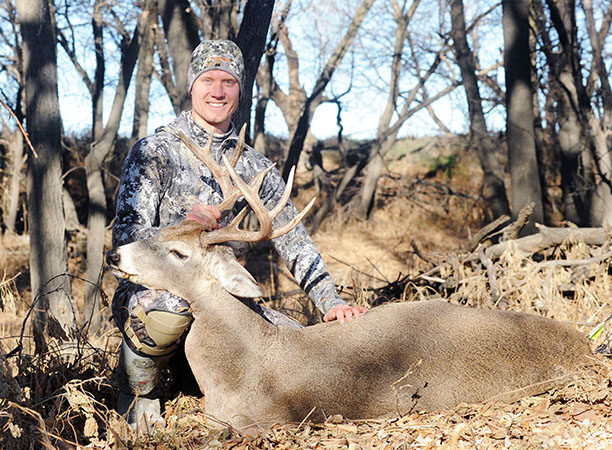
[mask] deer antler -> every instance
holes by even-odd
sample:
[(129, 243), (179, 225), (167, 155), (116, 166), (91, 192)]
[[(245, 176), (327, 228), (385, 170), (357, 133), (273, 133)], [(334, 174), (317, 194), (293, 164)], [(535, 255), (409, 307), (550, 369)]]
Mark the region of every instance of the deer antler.
[(278, 237), (292, 230), (303, 218), (314, 204), (316, 198), (313, 198), (303, 210), (289, 222), (280, 228), (273, 230), (272, 225), (274, 219), (286, 205), (289, 200), (295, 173), (295, 167), (292, 168), (284, 191), (280, 200), (271, 211), (267, 211), (258, 193), (264, 178), (270, 170), (274, 169), (275, 163), (255, 176), (249, 184), (245, 183), (235, 170), (235, 166), (244, 149), (245, 131), (244, 125), (240, 132), (237, 144), (230, 160), (223, 154), (224, 167), (217, 163), (211, 156), (212, 139), (209, 139), (207, 146), (203, 148), (188, 138), (182, 131), (178, 130), (178, 136), (182, 141), (209, 169), (220, 186), (224, 199), (218, 206), (220, 211), (231, 210), (239, 197), (243, 196), (259, 220), (260, 226), (259, 231), (248, 231), (240, 229), (239, 225), (248, 210), (243, 208), (227, 227), (200, 234), (201, 245), (209, 245), (231, 241), (255, 242)]

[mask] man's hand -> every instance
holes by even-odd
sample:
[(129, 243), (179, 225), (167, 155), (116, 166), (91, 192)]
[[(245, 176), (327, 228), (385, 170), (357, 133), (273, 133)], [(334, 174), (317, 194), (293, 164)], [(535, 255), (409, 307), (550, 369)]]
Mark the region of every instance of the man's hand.
[(345, 304), (333, 306), (324, 316), (323, 319), (326, 322), (337, 320), (341, 323), (344, 323), (354, 319), (356, 319), (366, 312), (366, 308), (362, 307), (356, 307)]
[(218, 221), (221, 217), (221, 214), (217, 206), (213, 205), (195, 204), (192, 209), (186, 216), (184, 220), (192, 220), (197, 222), (201, 224), (205, 227), (207, 231), (211, 231), (220, 228)]

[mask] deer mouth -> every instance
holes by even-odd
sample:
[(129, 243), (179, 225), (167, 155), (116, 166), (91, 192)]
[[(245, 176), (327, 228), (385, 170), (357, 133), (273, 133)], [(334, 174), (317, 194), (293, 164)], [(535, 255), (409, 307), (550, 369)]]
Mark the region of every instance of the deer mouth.
[(114, 265), (111, 265), (110, 268), (112, 273), (118, 278), (125, 279), (133, 283), (137, 282), (138, 275), (137, 274), (129, 273), (125, 271)]

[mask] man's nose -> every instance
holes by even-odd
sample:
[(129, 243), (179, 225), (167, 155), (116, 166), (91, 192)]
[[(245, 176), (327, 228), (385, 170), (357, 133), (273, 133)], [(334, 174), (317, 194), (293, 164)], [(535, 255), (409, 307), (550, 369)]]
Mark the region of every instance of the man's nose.
[(211, 88), (211, 94), (215, 97), (223, 97), (225, 94), (222, 83), (218, 82), (213, 82)]

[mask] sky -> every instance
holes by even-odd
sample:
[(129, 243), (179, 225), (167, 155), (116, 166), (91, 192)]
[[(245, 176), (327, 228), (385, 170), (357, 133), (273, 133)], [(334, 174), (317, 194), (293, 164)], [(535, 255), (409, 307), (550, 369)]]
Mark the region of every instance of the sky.
[[(346, 90), (351, 78), (354, 88), (342, 99), (343, 105), (342, 116), (343, 134), (357, 139), (365, 139), (374, 137), (387, 97), (386, 92), (367, 87), (368, 80), (386, 77), (384, 68), (371, 68), (365, 60), (358, 61), (352, 73), (349, 68), (352, 55), (347, 55), (328, 86), (328, 92), (342, 92)], [(328, 53), (334, 48), (346, 26), (341, 15), (326, 14), (324, 3), (310, 3), (306, 0), (296, 3), (303, 7), (289, 24), (295, 49), (300, 56), (300, 82), (309, 93), (322, 64), (316, 56), (323, 47)], [(60, 107), (66, 130), (78, 134), (86, 132), (91, 126), (90, 99), (86, 89), (61, 48), (58, 52), (58, 63), (60, 67), (59, 89), (60, 93)], [(466, 130), (467, 124), (462, 90), (458, 90), (433, 105), (437, 115), (451, 131), (458, 133)], [(154, 78), (149, 123), (149, 132), (173, 119), (175, 115), (168, 98), (160, 83)], [(320, 139), (338, 135), (337, 105), (325, 103), (317, 108), (311, 126), (314, 136)], [(409, 119), (399, 135), (419, 136), (436, 134), (440, 131), (425, 111)], [(288, 134), (287, 127), (280, 111), (273, 102), (269, 102), (266, 119), (266, 131), (285, 138)], [(134, 98), (132, 81), (119, 133), (126, 136), (131, 133)], [(381, 11), (373, 11), (362, 26), (369, 34), (381, 28)], [(276, 64), (276, 72), (280, 86), (287, 86), (286, 64), (280, 57)], [(110, 87), (106, 90), (104, 110), (107, 115), (110, 110), (114, 90)], [(108, 62), (107, 76), (118, 71)], [(368, 45), (358, 40), (355, 45)], [(430, 13), (424, 9), (422, 13), (426, 16)], [(435, 85), (429, 91), (435, 93)], [(429, 16), (420, 20), (430, 20)], [(493, 51), (491, 57), (496, 57)]]
[[(89, 130), (91, 126), (90, 99), (81, 80), (73, 73), (71, 65), (63, 65), (59, 82), (60, 98), (60, 109), (66, 131), (80, 134)], [(366, 139), (374, 137), (378, 123), (378, 119), (382, 112), (386, 99), (376, 95), (369, 98), (362, 98), (363, 107), (351, 108), (344, 108), (342, 115), (343, 135), (358, 139)], [(337, 105), (325, 103), (317, 108), (311, 125), (314, 136), (319, 140), (338, 135), (337, 114)], [(156, 83), (151, 105), (148, 128), (150, 133), (160, 126), (166, 124), (175, 117), (171, 104), (160, 85)], [(288, 131), (282, 114), (272, 101), (268, 105), (266, 120), (266, 131), (277, 136), (287, 137)], [(437, 129), (428, 116), (422, 114), (411, 119), (403, 130), (403, 134), (414, 136), (435, 134)], [(131, 135), (134, 96), (133, 87), (129, 91), (119, 132), (123, 136)], [(457, 110), (446, 99), (436, 106), (437, 113), (444, 122), (460, 132), (461, 128), (452, 125), (457, 123)], [(108, 88), (105, 98), (104, 110), (107, 115), (110, 111), (113, 91)]]

